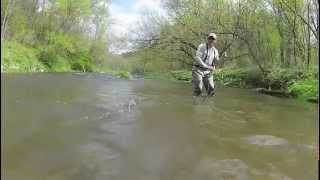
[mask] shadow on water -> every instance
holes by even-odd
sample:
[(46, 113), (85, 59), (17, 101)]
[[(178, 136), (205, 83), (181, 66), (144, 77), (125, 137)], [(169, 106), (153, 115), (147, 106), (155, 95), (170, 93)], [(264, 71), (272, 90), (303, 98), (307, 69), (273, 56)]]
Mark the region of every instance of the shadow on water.
[(64, 73), (58, 74), (1, 75), (2, 81), (1, 108), (2, 152), (2, 178), (7, 179), (119, 179), (153, 180), (172, 179), (179, 180), (234, 179), (276, 179), (317, 179), (315, 147), (317, 128), (317, 108), (313, 105), (292, 100), (260, 95), (241, 89), (218, 87), (216, 95), (205, 102), (195, 103), (191, 95), (191, 85), (186, 83), (137, 79), (131, 80), (122, 80), (105, 74)]

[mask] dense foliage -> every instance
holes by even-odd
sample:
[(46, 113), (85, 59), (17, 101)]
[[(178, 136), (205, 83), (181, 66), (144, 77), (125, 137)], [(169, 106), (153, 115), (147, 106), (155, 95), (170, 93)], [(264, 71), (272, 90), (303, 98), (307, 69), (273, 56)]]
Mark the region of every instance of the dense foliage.
[[(22, 72), (45, 71), (61, 72), (70, 71), (91, 71), (105, 59), (107, 48), (106, 34), (107, 4), (107, 0), (45, 0), (41, 1), (37, 0), (1, 0), (1, 42), (3, 45), (1, 48), (5, 55), (1, 57), (1, 65), (2, 71), (11, 72)], [(24, 66), (34, 67), (30, 69)]]
[[(226, 85), (245, 87), (260, 87), (272, 90), (289, 91), (298, 96), (317, 96), (317, 88), (319, 36), (319, 2), (314, 0), (260, 0), (256, 1), (248, 0), (233, 1), (221, 0), (165, 0), (164, 5), (168, 13), (167, 18), (153, 15), (146, 19), (139, 31), (139, 37), (136, 42), (138, 47), (136, 52), (126, 55), (138, 59), (144, 66), (138, 71), (148, 73), (156, 70), (160, 71), (167, 70), (167, 72), (176, 71), (190, 71), (194, 58), (195, 52), (199, 44), (206, 41), (207, 32), (215, 32), (218, 36), (217, 47), (220, 52), (221, 60), (215, 73), (215, 79)], [(185, 73), (172, 73), (175, 78), (184, 80), (188, 79)]]

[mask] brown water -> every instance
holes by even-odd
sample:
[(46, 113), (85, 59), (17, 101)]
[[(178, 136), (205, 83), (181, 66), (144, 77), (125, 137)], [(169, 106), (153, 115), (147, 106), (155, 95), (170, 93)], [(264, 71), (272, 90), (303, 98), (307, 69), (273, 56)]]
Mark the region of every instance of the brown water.
[(121, 80), (105, 74), (43, 74), (1, 75), (1, 115), (2, 177), (7, 180), (35, 180), (39, 179), (60, 180), (167, 180), (192, 180), (227, 179), (248, 180), (252, 179), (263, 180), (284, 180), (288, 179), (307, 180), (317, 179), (317, 162), (316, 147), (318, 128), (317, 105), (290, 99), (284, 99), (257, 94), (248, 90), (222, 87), (218, 87), (216, 96), (202, 103), (202, 99), (194, 100), (191, 96), (191, 84), (186, 83), (154, 80)]

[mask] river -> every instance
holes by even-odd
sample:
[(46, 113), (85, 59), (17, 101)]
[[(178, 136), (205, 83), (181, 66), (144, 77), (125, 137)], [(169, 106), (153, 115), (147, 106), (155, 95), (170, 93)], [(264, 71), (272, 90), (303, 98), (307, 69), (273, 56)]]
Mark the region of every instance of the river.
[(294, 180), (308, 180), (317, 179), (317, 159), (318, 113), (317, 105), (303, 102), (293, 99), (285, 99), (259, 94), (250, 90), (218, 86), (215, 96), (206, 100), (201, 98), (193, 99), (191, 95), (192, 86), (188, 83), (161, 80), (133, 79), (129, 80), (119, 79), (106, 74), (84, 73), (36, 73), (34, 74), (1, 74), (1, 81), (1, 157), (2, 178), (8, 180), (34, 180), (38, 179), (59, 180), (188, 180), (230, 179), (243, 180)]

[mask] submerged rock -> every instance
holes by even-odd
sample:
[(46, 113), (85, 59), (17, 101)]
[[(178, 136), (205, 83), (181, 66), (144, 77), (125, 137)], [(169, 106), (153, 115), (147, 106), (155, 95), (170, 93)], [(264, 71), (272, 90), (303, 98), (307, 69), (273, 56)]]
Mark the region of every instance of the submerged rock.
[(200, 161), (200, 162), (196, 167), (194, 172), (192, 175), (192, 180), (250, 180), (254, 176), (262, 178), (260, 179), (281, 180), (293, 180), (283, 173), (276, 167), (270, 163), (265, 169), (256, 169), (248, 166), (246, 163), (239, 159), (229, 159), (217, 160), (209, 159), (205, 159)]
[(249, 169), (247, 165), (242, 161), (238, 159), (223, 159), (225, 160), (220, 160), (216, 161), (212, 160), (202, 160), (196, 169), (192, 179), (195, 180), (222, 180), (226, 179), (239, 180), (248, 180), (249, 178)]
[(277, 137), (270, 135), (254, 135), (256, 136), (251, 136), (247, 138), (244, 139), (246, 139), (248, 143), (261, 146), (275, 146), (284, 145), (288, 144), (288, 141), (285, 139)]

